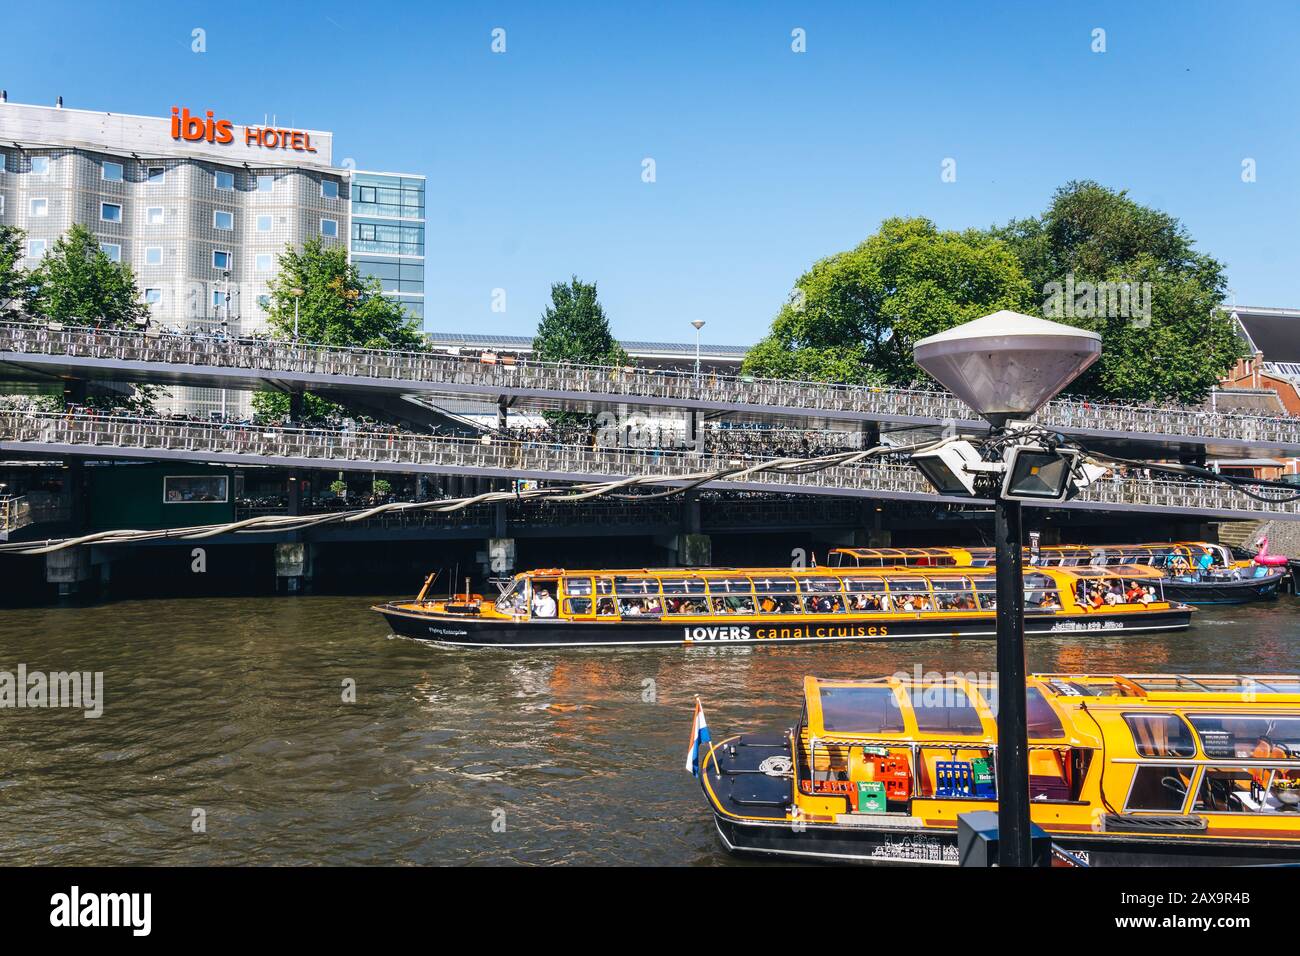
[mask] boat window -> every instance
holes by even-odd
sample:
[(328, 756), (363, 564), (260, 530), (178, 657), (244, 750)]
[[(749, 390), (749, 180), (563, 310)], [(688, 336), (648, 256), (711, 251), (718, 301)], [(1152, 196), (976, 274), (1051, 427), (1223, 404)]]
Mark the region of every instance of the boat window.
[(1130, 729), (1138, 754), (1144, 757), (1190, 757), (1195, 755), (1196, 749), (1192, 731), (1180, 717), (1174, 714), (1125, 714), (1124, 718)]
[(587, 615), (591, 613), (592, 601), (591, 597), (583, 597), (581, 598), (567, 598), (565, 602), (566, 613), (574, 615)]
[(513, 579), (511, 584), (495, 602), (495, 608), (503, 613), (513, 614), (525, 612), (527, 608), (525, 582), (527, 578), (520, 576)]
[(792, 593), (797, 590), (794, 578), (790, 577), (766, 577), (753, 579), (754, 590), (759, 594), (770, 593), (778, 593), (785, 594)]
[(934, 607), (929, 594), (928, 582), (924, 579), (910, 579), (899, 578), (888, 580), (891, 608), (897, 611), (917, 611), (930, 610)]
[(614, 583), (613, 579), (605, 577), (597, 577), (595, 580), (597, 594), (614, 594)]
[(730, 595), (728, 596), (714, 596), (709, 599), (712, 612), (716, 614), (753, 614), (755, 609), (754, 598), (748, 595)]
[(837, 577), (804, 577), (799, 580), (801, 590), (805, 593), (816, 592), (839, 592), (842, 588), (841, 580)]
[(615, 580), (616, 590), (619, 595), (659, 595), (659, 581), (655, 578), (617, 576)]
[(1039, 688), (1030, 685), (1026, 690), (1027, 735), (1029, 738), (1054, 740), (1063, 738), (1065, 734), (1059, 718)]
[(885, 585), (883, 579), (879, 578), (846, 578), (843, 579), (845, 590), (852, 592), (860, 592), (881, 593), (885, 593)]
[(662, 587), (662, 593), (666, 595), (703, 595), (706, 591), (706, 584), (704, 578), (686, 577), (679, 578), (664, 578), (661, 583)]
[(844, 583), (846, 589), (849, 593), (846, 598), (847, 607), (854, 613), (869, 613), (882, 612), (888, 610), (883, 580), (871, 578), (845, 578)]
[(565, 594), (573, 596), (590, 596), (592, 593), (592, 582), (590, 578), (565, 578), (564, 583)]
[(983, 735), (983, 726), (978, 713), (964, 690), (952, 685), (935, 685), (912, 691), (913, 710), (919, 731), (924, 733), (969, 735), (974, 734)]
[(1273, 813), (1291, 811), (1300, 805), (1300, 776), (1297, 772), (1270, 767), (1206, 767), (1192, 808), (1194, 812), (1259, 813)]
[(803, 612), (811, 614), (820, 614), (843, 613), (845, 609), (844, 598), (841, 594), (821, 593), (805, 593), (802, 597)]
[(820, 688), (823, 728), (827, 731), (868, 734), (879, 733), (902, 733), (904, 729), (903, 716), (892, 688), (885, 686), (853, 687), (824, 687)]
[(970, 580), (976, 590), (976, 599), (979, 610), (996, 610), (996, 577), (989, 577), (975, 577)]
[(665, 595), (664, 602), (666, 614), (678, 614), (701, 615), (708, 613), (706, 600), (703, 596), (683, 595)]
[(617, 596), (618, 612), (621, 617), (658, 616), (663, 613), (661, 600), (658, 596), (646, 597), (627, 597), (621, 595)]
[(1282, 717), (1267, 715), (1193, 715), (1188, 718), (1196, 729), (1207, 757), (1242, 759), (1253, 757), (1272, 759), (1300, 759), (1300, 717)]
[(976, 608), (975, 598), (970, 579), (962, 577), (944, 579), (936, 578), (931, 579), (936, 609), (942, 611), (957, 611), (972, 610)]
[(1136, 769), (1125, 806), (1125, 811), (1153, 811), (1169, 813), (1180, 813), (1185, 803), (1194, 768), (1190, 766), (1154, 766), (1146, 765)]

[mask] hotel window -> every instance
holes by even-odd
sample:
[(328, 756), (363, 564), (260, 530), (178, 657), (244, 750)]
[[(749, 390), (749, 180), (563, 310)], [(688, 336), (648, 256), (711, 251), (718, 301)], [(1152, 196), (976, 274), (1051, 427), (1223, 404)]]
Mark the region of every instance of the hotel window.
[(146, 288), (144, 291), (144, 299), (145, 303), (151, 305), (159, 303), (162, 298), (162, 290), (155, 288)]
[(163, 260), (163, 254), (162, 247), (146, 247), (145, 252), (145, 265), (161, 265)]
[(338, 196), (338, 182), (331, 180), (323, 180), (321, 183), (321, 194), (323, 198), (330, 199), (336, 199)]
[(271, 296), (266, 294), (261, 294), (256, 297), (257, 305), (264, 311), (269, 310), (271, 303)]
[(357, 201), (365, 203), (375, 203), (377, 198), (376, 187), (372, 186), (357, 186), (358, 192)]
[(121, 244), (101, 243), (101, 249), (110, 261), (117, 263), (121, 263)]
[(0, 173), (3, 173), (7, 171), (7, 154), (0, 152)]
[(256, 178), (257, 192), (269, 192), (273, 191), (274, 181), (274, 176), (270, 175), (258, 175)]
[(223, 303), (223, 292), (219, 289), (214, 289), (212, 293), (212, 303), (214, 307), (219, 309)]
[(256, 228), (258, 232), (269, 232), (272, 228), (272, 217), (269, 215), (262, 215), (257, 217), (256, 222)]
[(47, 247), (47, 240), (43, 239), (31, 239), (28, 245), (28, 253), (30, 258), (40, 258), (45, 254)]
[(235, 186), (234, 174), (230, 172), (217, 171), (215, 174), (215, 188), (219, 190), (233, 190)]
[(226, 231), (233, 229), (233, 213), (228, 211), (220, 210), (214, 210), (213, 223), (215, 229)]
[(148, 167), (147, 174), (147, 183), (150, 185), (162, 184), (165, 180), (165, 167), (158, 166)]
[(212, 260), (213, 268), (220, 270), (229, 270), (231, 263), (231, 252), (222, 250), (214, 250)]
[(31, 159), (31, 173), (38, 175), (46, 175), (49, 171), (49, 157), (41, 156), (33, 156)]
[(5, 198), (3, 194), (0, 194), (0, 214), (3, 214), (5, 209)]
[(330, 219), (322, 219), (320, 222), (320, 230), (322, 235), (328, 237), (338, 237), (338, 224), (336, 220)]
[(255, 263), (256, 271), (260, 273), (269, 272), (273, 270), (274, 257), (270, 254), (258, 254), (255, 258)]
[(48, 200), (45, 198), (32, 198), (29, 204), (29, 214), (33, 217), (45, 217), (48, 213)]
[(163, 207), (148, 207), (146, 213), (146, 224), (151, 225), (160, 225), (164, 223), (164, 211)]
[(120, 204), (106, 203), (101, 203), (101, 220), (108, 222), (122, 222), (122, 207)]
[(101, 176), (102, 180), (112, 182), (122, 182), (124, 170), (122, 164), (108, 161), (104, 161), (101, 165)]

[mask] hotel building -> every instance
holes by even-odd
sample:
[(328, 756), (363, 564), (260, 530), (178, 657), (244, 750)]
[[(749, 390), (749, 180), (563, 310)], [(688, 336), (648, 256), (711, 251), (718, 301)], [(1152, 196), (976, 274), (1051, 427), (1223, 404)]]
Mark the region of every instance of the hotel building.
[[(110, 259), (130, 264), (157, 326), (245, 334), (265, 328), (269, 284), (278, 270), (277, 256), (287, 247), (318, 236), (327, 245), (344, 245), (361, 273), (379, 278), (385, 294), (400, 300), (423, 326), (424, 176), (362, 172), (333, 163), (333, 133), (284, 127), (271, 123), (239, 125), (207, 110), (173, 109), (170, 116), (147, 117), (10, 103), (0, 95), (0, 222), (26, 231), (26, 267), (31, 268), (74, 223), (89, 227)], [(248, 411), (248, 395), (213, 389), (176, 389), (166, 408), (205, 416), (214, 412), (241, 416)]]

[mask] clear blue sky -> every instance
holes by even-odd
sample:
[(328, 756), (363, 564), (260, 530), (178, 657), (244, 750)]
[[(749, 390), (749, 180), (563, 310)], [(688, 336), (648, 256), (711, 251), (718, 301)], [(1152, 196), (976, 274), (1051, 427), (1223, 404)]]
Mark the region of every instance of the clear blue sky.
[[(981, 226), (1041, 211), (1054, 188), (1073, 178), (1094, 178), (1182, 218), (1202, 248), (1225, 262), (1239, 303), (1300, 307), (1295, 237), (1300, 216), (1297, 94), (1300, 5), (1293, 3), (873, 2), (803, 4), (553, 3), (542, 4), (258, 3), (9, 4), (0, 36), (0, 83), (16, 102), (52, 102), (60, 93), (68, 106), (163, 116), (173, 104), (213, 108), (240, 124), (275, 112), (282, 123), (336, 131), (335, 155), (367, 167), (428, 175), (427, 328), (531, 333), (553, 282), (575, 274), (597, 282), (616, 335), (689, 342), (691, 319), (704, 318), (706, 342), (749, 343), (760, 337), (797, 276), (817, 258), (856, 245), (890, 215), (925, 215), (948, 229)], [(207, 53), (190, 52), (191, 28), (207, 29)], [(491, 53), (491, 30), (507, 30), (507, 53)], [(940, 163), (957, 159), (957, 182), (940, 182)], [(791, 52), (791, 30), (806, 29), (807, 53)], [(493, 288), (507, 290), (507, 312), (490, 311)], [(1241, 161), (1257, 161), (1258, 182), (1241, 182)], [(1090, 51), (1096, 27), (1105, 28), (1107, 53)], [(655, 159), (657, 182), (641, 182), (645, 157)]]

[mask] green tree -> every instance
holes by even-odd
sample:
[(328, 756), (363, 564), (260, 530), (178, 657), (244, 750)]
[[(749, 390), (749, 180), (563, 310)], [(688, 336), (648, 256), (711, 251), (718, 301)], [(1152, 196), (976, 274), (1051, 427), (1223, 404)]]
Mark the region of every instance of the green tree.
[(751, 374), (843, 383), (908, 385), (924, 379), (911, 357), (912, 345), (921, 338), (1000, 309), (1026, 310), (1033, 302), (1033, 292), (1008, 244), (981, 231), (941, 231), (925, 218), (893, 218), (885, 220), (878, 231), (852, 250), (821, 259), (796, 281), (796, 289), (775, 317), (770, 332), (747, 356), (742, 370)]
[(143, 302), (132, 271), (127, 265), (114, 262), (102, 251), (98, 240), (85, 226), (75, 225), (59, 238), (30, 275), (24, 297), (28, 312), (54, 321), (83, 323), (98, 322), (107, 327), (123, 327), (135, 325), (148, 317), (149, 307)]
[(268, 323), (278, 337), (291, 338), (295, 330), (295, 303), (298, 307), (298, 335), (302, 340), (313, 343), (383, 349), (418, 349), (424, 344), (418, 327), (399, 302), (383, 295), (379, 281), (362, 277), (342, 246), (326, 246), (315, 236), (298, 249), (289, 246), (279, 257), (279, 272), (270, 285), (271, 302), (268, 312)]
[(1073, 392), (1121, 399), (1200, 401), (1241, 354), (1242, 346), (1222, 305), (1226, 285), (1223, 264), (1194, 248), (1194, 242), (1179, 219), (1133, 201), (1125, 191), (1112, 190), (1091, 181), (1071, 182), (1057, 190), (1043, 215), (1013, 222), (992, 232), (1012, 247), (1040, 299), (1034, 313), (1102, 334), (1103, 357), (1071, 387)]
[(604, 310), (597, 297), (596, 283), (583, 283), (574, 275), (569, 283), (554, 283), (551, 288), (551, 304), (544, 311), (533, 342), (534, 355), (541, 360), (612, 365), (627, 365), (631, 361), (611, 332)]
[[(297, 336), (305, 342), (376, 349), (420, 350), (424, 343), (416, 322), (399, 302), (383, 295), (379, 280), (362, 277), (342, 246), (325, 246), (318, 236), (307, 241), (300, 249), (289, 246), (279, 257), (279, 272), (269, 286), (271, 298), (267, 323), (278, 338), (293, 338), (295, 331), (295, 305), (297, 309)], [(252, 398), (253, 409), (260, 419), (283, 418), (289, 414), (289, 396), (279, 392), (258, 392)], [(341, 407), (309, 393), (304, 396), (303, 415), (310, 420), (341, 412)]]
[(19, 267), (19, 263), (24, 256), (23, 245), (25, 234), (22, 230), (14, 226), (0, 225), (0, 319), (10, 319), (17, 315), (19, 306), (26, 293), (30, 279), (27, 272)]

